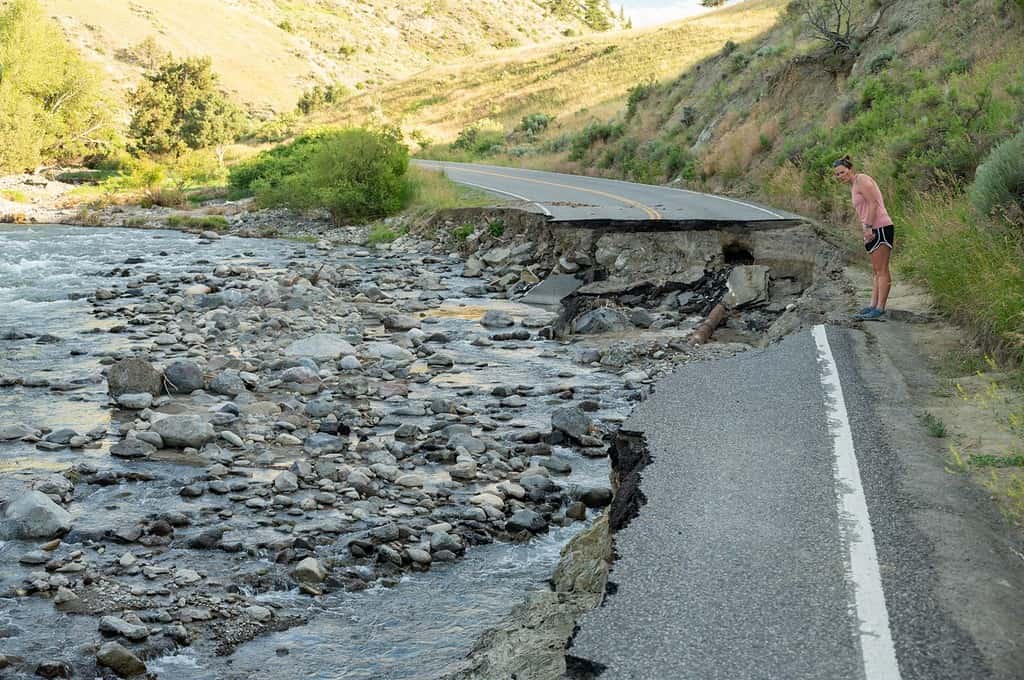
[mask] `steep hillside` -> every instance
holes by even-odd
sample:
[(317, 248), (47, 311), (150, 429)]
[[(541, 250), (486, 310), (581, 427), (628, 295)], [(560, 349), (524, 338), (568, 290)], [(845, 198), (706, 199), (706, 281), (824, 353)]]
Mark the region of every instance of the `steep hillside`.
[(610, 115), (622, 104), (629, 89), (641, 83), (673, 76), (719, 49), (727, 41), (747, 40), (771, 28), (784, 6), (784, 0), (755, 0), (707, 14), (656, 27), (593, 35), (539, 46), (506, 51), (490, 59), (466, 59), (425, 70), (400, 82), (375, 88), (346, 101), (342, 112), (321, 116), (321, 122), (361, 122), (368, 119), (386, 121), (437, 142), (451, 141), (463, 127), (486, 118), (510, 128), (527, 114), (542, 113), (557, 117), (559, 125), (571, 129), (577, 116)]
[[(180, 57), (209, 55), (226, 88), (243, 104), (256, 111), (289, 111), (301, 93), (315, 84), (340, 83), (351, 88), (371, 86), (407, 76), (426, 67), (459, 58), (591, 31), (580, 3), (552, 12), (553, 3), (537, 0), (313, 0), (41, 0), (46, 11), (60, 23), (73, 42), (102, 65), (115, 92), (132, 86), (154, 49)], [(607, 26), (615, 28), (621, 23), (607, 5), (602, 5)]]
[[(1011, 0), (895, 0), (880, 4), (865, 0), (850, 2), (849, 32), (827, 34), (812, 27), (820, 7), (838, 6), (813, 0), (793, 0), (775, 28), (747, 42), (732, 44), (659, 86), (633, 90), (628, 106), (597, 120), (558, 144), (542, 137), (527, 148), (517, 148), (514, 162), (656, 183), (671, 182), (700, 190), (749, 196), (828, 221), (848, 237), (852, 255), (862, 256), (848, 189), (831, 178), (831, 162), (846, 154), (879, 182), (898, 228), (896, 262), (901, 272), (928, 283), (938, 304), (982, 339), (987, 349), (1020, 365), (1024, 360), (1024, 157), (1018, 152), (1024, 145), (1024, 3)], [(975, 173), (991, 158), (990, 171)]]

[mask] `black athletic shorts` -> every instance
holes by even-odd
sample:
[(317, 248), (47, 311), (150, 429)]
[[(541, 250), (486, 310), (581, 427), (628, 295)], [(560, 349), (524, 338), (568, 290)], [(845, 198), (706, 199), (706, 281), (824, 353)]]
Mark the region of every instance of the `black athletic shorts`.
[(873, 239), (865, 243), (865, 248), (868, 253), (872, 253), (883, 245), (887, 245), (891, 250), (894, 245), (894, 225), (890, 225), (879, 228), (873, 230), (874, 235)]

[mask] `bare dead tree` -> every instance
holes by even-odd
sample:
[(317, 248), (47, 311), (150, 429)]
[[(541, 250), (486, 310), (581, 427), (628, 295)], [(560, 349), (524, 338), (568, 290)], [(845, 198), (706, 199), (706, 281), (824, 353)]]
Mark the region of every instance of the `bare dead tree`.
[(857, 30), (863, 22), (859, 10), (862, 5), (862, 0), (819, 0), (808, 5), (805, 11), (805, 18), (812, 30), (815, 38), (824, 42), (831, 47), (835, 53), (856, 53), (860, 45), (877, 29), (886, 10), (893, 4), (894, 0), (881, 3), (869, 22), (859, 34)]

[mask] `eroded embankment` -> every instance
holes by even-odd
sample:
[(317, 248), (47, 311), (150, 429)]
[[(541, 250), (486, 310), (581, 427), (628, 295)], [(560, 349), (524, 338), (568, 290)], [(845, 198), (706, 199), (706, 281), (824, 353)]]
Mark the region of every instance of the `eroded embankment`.
[[(629, 357), (631, 366), (641, 365), (650, 382), (685, 362), (714, 359), (768, 343), (825, 319), (845, 292), (837, 248), (810, 222), (744, 229), (739, 225), (665, 225), (665, 231), (654, 231), (651, 224), (612, 227), (547, 222), (542, 216), (507, 210), (473, 210), (440, 215), (431, 226), (441, 238), (465, 223), (475, 227), (466, 239), (450, 239), (467, 257), (467, 265), (514, 297), (527, 291), (526, 300), (548, 285), (559, 304), (559, 316), (552, 329), (559, 338), (584, 338), (602, 349), (593, 359), (605, 364)], [(636, 518), (645, 501), (640, 486), (643, 470), (651, 461), (643, 436), (619, 429), (610, 448), (613, 503), (602, 516), (567, 545), (547, 591), (534, 592), (497, 627), (481, 638), (460, 672), (447, 676), (453, 679), (582, 679), (596, 677), (602, 669), (567, 654), (579, 616), (603, 601), (615, 559), (614, 535)], [(686, 342), (687, 333), (719, 303), (729, 307), (716, 342), (697, 348)]]

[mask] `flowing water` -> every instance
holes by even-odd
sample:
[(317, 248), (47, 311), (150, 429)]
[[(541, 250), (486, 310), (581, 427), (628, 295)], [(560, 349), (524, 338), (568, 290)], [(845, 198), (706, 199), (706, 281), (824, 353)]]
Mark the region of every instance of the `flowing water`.
[[(18, 376), (23, 384), (0, 388), (0, 423), (23, 422), (54, 428), (70, 427), (80, 432), (108, 426), (118, 413), (109, 405), (99, 359), (130, 347), (131, 334), (109, 332), (116, 322), (95, 318), (85, 295), (116, 284), (121, 270), (128, 269), (141, 297), (159, 290), (144, 283), (146, 273), (206, 273), (220, 263), (243, 263), (270, 271), (282, 268), (296, 255), (315, 254), (309, 246), (285, 241), (226, 238), (200, 245), (196, 236), (174, 232), (35, 226), (0, 228), (0, 378)], [(404, 577), (398, 586), (312, 598), (287, 589), (260, 593), (257, 597), (308, 616), (308, 624), (267, 635), (238, 647), (230, 656), (217, 657), (199, 645), (148, 661), (150, 671), (160, 678), (205, 680), (216, 678), (433, 678), (455, 667), (482, 632), (497, 622), (532, 589), (544, 588), (563, 546), (584, 524), (554, 529), (524, 545), (497, 543), (471, 548), (462, 560)], [(544, 380), (614, 389), (622, 386), (612, 377), (572, 363), (565, 354), (550, 351), (557, 343), (535, 342), (478, 347), (469, 344), (469, 330), (484, 309), (502, 308), (521, 318), (537, 311), (511, 302), (465, 296), (462, 290), (476, 281), (449, 276), (446, 301), (433, 327), (453, 337), (447, 351), (468, 359), (465, 372), (442, 374), (426, 385), (416, 384), (411, 398), (425, 398), (467, 385), (540, 384)], [(0, 599), (0, 651), (28, 658), (59, 657), (61, 649), (98, 641), (94, 618), (56, 613), (47, 599)], [(121, 465), (106, 449), (44, 452), (27, 443), (0, 443), (0, 500), (38, 475), (65, 469), (85, 457), (101, 468)], [(89, 522), (96, 507), (128, 518), (183, 502), (174, 494), (143, 491), (132, 496), (132, 507), (117, 509), (118, 485), (78, 493), (69, 508), (77, 524)], [(0, 591), (8, 590), (26, 576), (16, 557), (36, 546), (26, 541), (0, 542)], [(607, 461), (584, 458), (567, 449), (559, 452), (574, 463), (567, 484), (608, 484)], [(514, 414), (519, 426), (547, 427), (547, 409), (542, 400)], [(353, 267), (387, 267), (387, 262), (350, 249), (331, 258), (349, 258)], [(622, 418), (629, 406), (623, 399), (608, 398), (597, 415), (609, 420)], [(180, 461), (147, 462), (162, 473), (175, 473)]]

